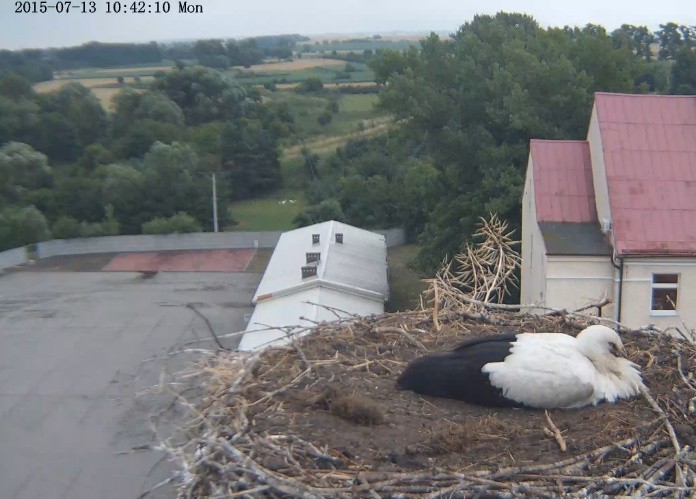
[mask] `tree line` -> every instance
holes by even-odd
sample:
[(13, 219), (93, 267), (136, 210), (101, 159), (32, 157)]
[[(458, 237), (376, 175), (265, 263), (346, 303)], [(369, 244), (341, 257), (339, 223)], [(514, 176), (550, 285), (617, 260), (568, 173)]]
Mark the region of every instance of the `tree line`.
[[(297, 219), (299, 226), (333, 218), (367, 228), (403, 225), (423, 249), (419, 259), (423, 266), (435, 266), (445, 254), (453, 255), (481, 217), (494, 212), (519, 227), (521, 196), (530, 138), (585, 139), (594, 91), (696, 94), (696, 49), (692, 28), (670, 23), (662, 26), (659, 36), (642, 27), (625, 25), (611, 33), (596, 25), (545, 29), (527, 15), (500, 13), (494, 16), (477, 16), (448, 38), (432, 35), (406, 51), (384, 50), (371, 55), (369, 63), (379, 87), (379, 107), (396, 119), (389, 132), (377, 138), (352, 141), (333, 154), (320, 157), (306, 151), (300, 180), (310, 205)], [(219, 211), (223, 224), (231, 221), (226, 207), (229, 200), (262, 195), (280, 186), (278, 141), (293, 132), (294, 120), (286, 106), (263, 102), (257, 89), (241, 85), (226, 72), (178, 64), (172, 71), (158, 74), (146, 92), (125, 89), (115, 98), (113, 114), (106, 113), (92, 93), (75, 82), (49, 94), (37, 95), (21, 75), (6, 73), (0, 80), (0, 240), (3, 249), (51, 237), (161, 231), (211, 229), (209, 173), (224, 172), (219, 181)]]
[(293, 131), (293, 117), (281, 106), (263, 103), (257, 90), (243, 87), (227, 74), (213, 69), (198, 66), (176, 68), (159, 73), (146, 92), (125, 88), (115, 96), (113, 113), (107, 113), (90, 90), (77, 83), (70, 83), (53, 92), (36, 95), (28, 81), (13, 72), (0, 79), (0, 250), (46, 239), (102, 235), (211, 230), (211, 172), (222, 173), (218, 179), (218, 210), (221, 226), (233, 222), (227, 208), (231, 200), (258, 196), (277, 188), (281, 182), (277, 141)]
[(249, 66), (260, 62), (266, 57), (283, 58), (290, 58), (297, 43), (309, 39), (300, 35), (279, 35), (258, 37), (239, 40), (204, 40), (168, 43), (108, 43), (90, 42), (78, 46), (59, 48), (12, 50), (0, 50), (0, 76), (13, 72), (34, 83), (53, 79), (53, 71), (153, 64), (176, 60), (191, 61), (196, 60), (199, 64), (215, 68), (224, 68), (232, 66)]
[[(297, 219), (298, 224), (310, 224), (330, 217), (368, 228), (403, 225), (422, 248), (419, 260), (424, 267), (435, 267), (445, 255), (457, 254), (463, 238), (472, 233), (479, 217), (495, 213), (520, 228), (521, 199), (530, 138), (585, 140), (594, 91), (637, 93), (669, 93), (696, 94), (696, 47), (693, 29), (671, 23), (663, 26), (656, 36), (645, 28), (626, 25), (611, 34), (596, 24), (578, 28), (541, 28), (533, 18), (520, 14), (500, 13), (494, 16), (477, 16), (446, 40), (434, 34), (406, 51), (384, 50), (369, 61), (380, 87), (379, 106), (394, 117), (398, 125), (381, 138), (351, 142), (333, 155), (320, 157), (307, 152), (304, 158), (305, 187), (310, 206)], [(660, 45), (657, 55), (653, 51), (656, 38)]]

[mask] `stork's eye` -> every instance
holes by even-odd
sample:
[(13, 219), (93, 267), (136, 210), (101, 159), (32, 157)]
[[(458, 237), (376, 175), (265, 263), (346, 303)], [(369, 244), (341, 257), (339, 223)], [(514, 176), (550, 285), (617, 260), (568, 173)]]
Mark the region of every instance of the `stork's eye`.
[(610, 353), (615, 356), (620, 356), (620, 350), (616, 344), (614, 343), (610, 343)]

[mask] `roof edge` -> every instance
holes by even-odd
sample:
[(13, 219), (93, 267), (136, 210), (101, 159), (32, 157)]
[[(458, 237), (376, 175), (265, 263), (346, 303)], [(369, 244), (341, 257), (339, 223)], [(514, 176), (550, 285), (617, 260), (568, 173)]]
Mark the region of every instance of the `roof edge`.
[(677, 98), (696, 99), (696, 95), (675, 95), (653, 94), (641, 94), (627, 93), (605, 92), (595, 92), (594, 95), (609, 96), (633, 97), (640, 98), (663, 98), (670, 99)]
[(657, 253), (651, 250), (647, 250), (643, 252), (639, 251), (623, 252), (617, 252), (617, 257), (624, 258), (637, 257), (646, 258), (644, 257), (661, 258), (668, 258), (672, 257), (677, 258), (696, 258), (696, 251), (687, 252), (675, 251)]
[(286, 287), (270, 293), (266, 293), (262, 295), (254, 296), (251, 303), (255, 305), (259, 302), (258, 298), (264, 298), (260, 301), (263, 302), (277, 298), (291, 295), (297, 292), (306, 290), (321, 286), (338, 291), (345, 292), (366, 298), (384, 302), (388, 300), (388, 295), (363, 288), (356, 287), (343, 284), (322, 278), (309, 278), (308, 280), (293, 286)]

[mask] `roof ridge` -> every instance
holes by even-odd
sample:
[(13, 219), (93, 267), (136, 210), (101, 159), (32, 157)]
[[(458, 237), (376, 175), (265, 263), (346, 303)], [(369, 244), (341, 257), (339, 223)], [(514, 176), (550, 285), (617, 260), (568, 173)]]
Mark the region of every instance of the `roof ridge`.
[(696, 99), (696, 95), (692, 95), (652, 94), (642, 94), (628, 93), (606, 92), (601, 92), (599, 91), (594, 93), (595, 97), (599, 95), (604, 96), (636, 97), (641, 98), (666, 98), (668, 99), (679, 98)]
[(575, 139), (530, 139), (530, 142), (534, 142), (555, 143), (588, 143), (588, 141), (587, 140)]

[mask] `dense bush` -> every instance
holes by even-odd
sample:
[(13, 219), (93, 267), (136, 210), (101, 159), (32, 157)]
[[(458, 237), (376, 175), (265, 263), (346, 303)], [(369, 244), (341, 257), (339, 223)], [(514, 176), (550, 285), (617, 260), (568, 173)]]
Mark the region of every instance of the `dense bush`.
[(181, 211), (168, 218), (155, 218), (142, 224), (142, 234), (160, 234), (181, 233), (202, 232), (201, 226), (194, 217), (190, 216), (185, 212)]

